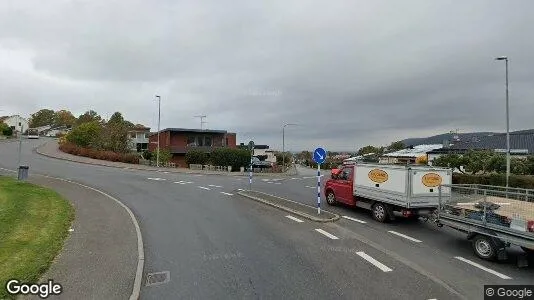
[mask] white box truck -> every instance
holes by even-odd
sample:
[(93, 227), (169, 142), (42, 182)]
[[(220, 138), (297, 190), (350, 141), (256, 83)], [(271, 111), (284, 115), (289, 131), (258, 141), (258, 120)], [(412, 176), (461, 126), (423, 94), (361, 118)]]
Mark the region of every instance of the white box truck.
[[(334, 205), (338, 202), (371, 210), (374, 219), (382, 223), (395, 218), (395, 211), (406, 217), (414, 217), (427, 215), (434, 211), (439, 205), (439, 185), (452, 185), (452, 170), (427, 166), (413, 165), (395, 165), (356, 163), (345, 165), (332, 174), (332, 178), (327, 181), (324, 188), (327, 204)], [(441, 194), (451, 193), (445, 187)]]

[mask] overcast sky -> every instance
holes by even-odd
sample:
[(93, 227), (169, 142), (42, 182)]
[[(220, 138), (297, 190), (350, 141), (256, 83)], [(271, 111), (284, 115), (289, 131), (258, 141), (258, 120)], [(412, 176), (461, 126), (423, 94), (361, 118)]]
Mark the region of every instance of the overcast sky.
[(532, 16), (534, 0), (381, 1), (313, 1), (309, 0), (223, 1), (59, 0), (1, 0), (0, 5), (0, 111), (0, 115), (19, 114), (26, 116), (42, 108), (71, 110), (76, 116), (91, 108), (107, 119), (115, 111), (121, 111), (126, 119), (157, 129), (157, 105), (154, 94), (162, 96), (161, 127), (200, 128), (200, 122), (194, 115), (207, 115), (207, 128), (237, 132), (238, 142), (254, 140), (256, 144), (269, 144), (273, 148), (281, 148), (283, 123), (296, 123), (300, 126), (286, 127), (286, 148), (297, 150), (322, 146), (330, 150), (355, 150), (367, 144), (386, 144), (399, 139), (432, 135), (458, 129), (462, 132), (477, 131), (503, 131), (505, 127), (505, 62), (492, 60), (497, 56), (506, 55), (510, 57), (510, 99), (511, 129), (534, 128), (534, 23)]

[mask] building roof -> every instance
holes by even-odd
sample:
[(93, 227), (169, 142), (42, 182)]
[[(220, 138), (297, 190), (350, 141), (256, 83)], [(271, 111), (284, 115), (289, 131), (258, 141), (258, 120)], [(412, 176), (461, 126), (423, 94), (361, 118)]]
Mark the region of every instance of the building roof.
[(178, 128), (167, 128), (160, 131), (161, 132), (169, 131), (174, 132), (185, 132), (204, 133), (217, 133), (224, 134), (228, 132), (225, 130), (219, 130), (201, 129), (196, 129)]
[[(506, 149), (506, 134), (492, 134), (494, 135), (478, 136), (474, 137), (469, 140), (465, 140), (455, 141), (453, 146), (450, 148), (457, 149), (492, 149), (490, 150)], [(530, 155), (534, 153), (534, 132), (530, 131), (527, 131), (510, 133), (510, 149), (515, 149), (517, 150), (526, 149)]]
[(0, 116), (0, 122), (1, 122), (9, 118), (11, 116)]
[(397, 151), (384, 154), (383, 156), (390, 157), (418, 157), (424, 155), (426, 155), (429, 151), (442, 148), (444, 146), (441, 144), (432, 144), (428, 145), (421, 145), (415, 146), (412, 148), (408, 148)]
[(254, 145), (254, 149), (269, 149), (269, 146), (267, 145)]

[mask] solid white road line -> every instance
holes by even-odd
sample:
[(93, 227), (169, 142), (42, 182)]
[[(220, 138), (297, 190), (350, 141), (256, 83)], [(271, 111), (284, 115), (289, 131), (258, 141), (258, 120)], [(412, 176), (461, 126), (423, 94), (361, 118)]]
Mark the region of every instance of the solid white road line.
[(290, 215), (285, 216), (290, 219), (299, 223), (305, 222), (304, 221)]
[(167, 179), (159, 178), (146, 178), (149, 180), (161, 181), (165, 181)]
[(307, 188), (316, 188), (318, 187), (308, 186), (304, 186)]
[(219, 192), (226, 195), (233, 196), (233, 194), (224, 192)]
[(222, 188), (222, 186), (216, 185), (209, 185), (207, 186), (213, 187)]
[(390, 233), (404, 238), (412, 241), (417, 243), (421, 243), (422, 241), (406, 235), (400, 233), (395, 231), (387, 231)]
[(493, 270), (483, 266), (475, 262), (469, 260), (462, 257), (456, 256), (455, 258), (459, 260), (469, 264), (480, 269), (492, 274), (502, 279), (512, 279), (512, 278), (508, 276)]
[(236, 190), (241, 191), (245, 191), (243, 189), (239, 188)]
[(343, 218), (353, 221), (364, 224), (368, 222), (361, 220), (347, 216), (343, 216)]
[(276, 182), (275, 184), (280, 185), (281, 183), (280, 182)]
[(211, 189), (206, 187), (200, 186), (197, 187), (205, 190), (211, 190)]
[(390, 272), (393, 270), (376, 260), (372, 257), (368, 255), (364, 252), (356, 252), (357, 256), (358, 255), (384, 272)]
[(275, 182), (269, 181), (266, 183), (273, 184)]
[(316, 229), (314, 230), (330, 238), (331, 239), (337, 240), (339, 238), (337, 237), (336, 236), (329, 233), (321, 229)]

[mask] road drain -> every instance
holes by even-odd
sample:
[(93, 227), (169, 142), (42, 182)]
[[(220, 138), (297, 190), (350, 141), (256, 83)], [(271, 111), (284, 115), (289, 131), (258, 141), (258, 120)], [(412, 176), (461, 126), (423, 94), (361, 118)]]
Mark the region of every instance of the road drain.
[(146, 278), (146, 286), (154, 286), (162, 284), (167, 283), (170, 281), (170, 272), (168, 271), (162, 271), (164, 272), (147, 273)]

